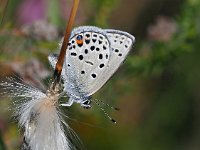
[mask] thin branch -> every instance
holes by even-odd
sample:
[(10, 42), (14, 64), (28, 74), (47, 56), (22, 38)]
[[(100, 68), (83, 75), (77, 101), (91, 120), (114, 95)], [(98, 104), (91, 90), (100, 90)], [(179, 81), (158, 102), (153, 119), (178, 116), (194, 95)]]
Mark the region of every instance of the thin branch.
[(75, 18), (79, 4), (79, 0), (74, 0), (73, 6), (71, 11), (70, 16), (67, 27), (66, 28), (65, 34), (62, 44), (60, 53), (58, 57), (58, 61), (57, 61), (54, 73), (54, 85), (55, 85), (60, 82), (60, 78), (61, 74), (64, 61), (64, 60), (66, 53), (67, 47), (69, 40), (72, 28), (72, 27), (74, 23)]
[[(6, 11), (8, 6), (9, 0), (7, 0), (5, 3), (5, 7), (1, 9), (3, 10), (0, 10), (1, 11), (3, 12), (0, 12), (1, 13), (2, 13), (0, 24), (1, 25), (2, 25), (5, 17)], [(4, 2), (0, 3), (1, 7), (3, 4), (2, 3)]]

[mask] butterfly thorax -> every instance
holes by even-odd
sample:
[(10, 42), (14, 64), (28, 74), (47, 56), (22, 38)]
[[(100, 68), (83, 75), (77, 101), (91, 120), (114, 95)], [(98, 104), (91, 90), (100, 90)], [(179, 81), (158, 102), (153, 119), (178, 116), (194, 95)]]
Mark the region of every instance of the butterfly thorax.
[(69, 93), (70, 99), (70, 101), (75, 102), (81, 104), (82, 107), (87, 109), (91, 108), (91, 104), (90, 106), (91, 102), (91, 98), (93, 97), (89, 96), (85, 96), (83, 95), (79, 97), (80, 96), (70, 95)]

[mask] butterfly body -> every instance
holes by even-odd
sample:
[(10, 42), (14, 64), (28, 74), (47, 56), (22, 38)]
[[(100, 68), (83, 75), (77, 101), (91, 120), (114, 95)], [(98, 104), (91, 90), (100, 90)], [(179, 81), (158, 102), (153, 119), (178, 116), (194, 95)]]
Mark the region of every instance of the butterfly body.
[[(71, 106), (74, 102), (79, 103), (85, 108), (90, 108), (90, 102), (91, 96), (101, 88), (117, 70), (128, 54), (132, 46), (135, 41), (134, 37), (128, 33), (116, 30), (102, 29), (97, 27), (89, 26), (83, 26), (74, 29), (71, 34), (69, 41), (62, 73), (62, 77), (64, 84), (64, 92), (66, 92), (69, 97), (69, 102), (61, 105), (66, 106)], [(54, 68), (57, 60), (57, 55), (50, 55), (48, 58)]]

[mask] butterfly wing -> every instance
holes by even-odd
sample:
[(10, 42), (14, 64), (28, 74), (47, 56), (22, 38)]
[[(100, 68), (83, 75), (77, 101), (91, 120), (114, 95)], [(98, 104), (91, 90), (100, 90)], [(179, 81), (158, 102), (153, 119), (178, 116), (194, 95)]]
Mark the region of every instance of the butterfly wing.
[[(69, 42), (64, 65), (63, 67), (62, 76), (64, 83), (65, 90), (69, 96), (77, 97), (78, 98), (90, 96), (100, 89), (119, 67), (126, 57), (136, 39), (131, 35), (125, 32), (114, 30), (104, 30), (96, 27), (86, 26), (82, 26), (84, 27), (75, 28), (72, 32)], [(49, 59), (54, 68), (56, 60), (55, 56), (50, 56)]]
[(93, 94), (101, 88), (116, 71), (125, 59), (133, 46), (135, 40), (134, 36), (130, 35), (129, 33), (117, 30), (116, 30), (106, 29), (108, 30), (103, 30), (105, 31), (110, 43), (110, 53), (108, 65), (107, 65), (105, 70), (103, 72), (103, 76), (99, 79), (99, 83), (95, 84), (95, 85), (92, 90), (91, 88), (90, 94), (92, 95)]
[[(91, 96), (90, 91), (94, 91), (93, 90), (97, 83), (98, 84), (99, 80), (103, 74), (102, 74), (104, 69), (105, 70), (109, 60), (110, 52), (110, 44), (105, 32), (101, 29), (100, 28), (87, 26), (88, 27), (80, 27), (73, 30), (68, 44), (68, 48), (66, 52), (66, 56), (64, 66), (63, 65), (62, 77), (64, 81), (64, 90), (69, 94), (67, 95), (75, 97), (78, 98)], [(53, 67), (55, 67), (55, 63), (56, 61), (55, 57), (51, 55), (52, 56), (49, 56), (50, 63), (51, 61)]]

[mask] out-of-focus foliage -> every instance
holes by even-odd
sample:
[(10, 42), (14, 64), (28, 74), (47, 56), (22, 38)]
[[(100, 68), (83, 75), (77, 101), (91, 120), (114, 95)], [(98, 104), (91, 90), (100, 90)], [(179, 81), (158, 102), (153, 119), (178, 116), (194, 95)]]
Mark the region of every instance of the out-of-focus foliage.
[(0, 150), (5, 150), (5, 146), (1, 136), (0, 137)]
[(178, 28), (175, 34), (170, 40), (165, 42), (155, 41), (141, 41), (140, 45), (142, 52), (138, 51), (139, 55), (133, 55), (132, 58), (129, 57), (128, 63), (130, 67), (130, 71), (134, 73), (138, 73), (139, 75), (144, 74), (149, 75), (149, 73), (152, 74), (157, 74), (158, 73), (160, 75), (167, 64), (173, 63), (172, 61), (174, 60), (182, 54), (190, 54), (195, 51), (196, 51), (199, 45), (199, 41), (198, 40), (200, 31), (199, 24), (199, 3), (194, 1), (195, 2), (191, 1), (192, 2), (187, 2), (182, 8), (182, 12), (180, 16), (176, 17), (176, 21)]
[(116, 6), (119, 0), (103, 0), (99, 1), (93, 0), (89, 0), (91, 3), (93, 12), (94, 12), (96, 13), (92, 13), (92, 17), (93, 16), (89, 21), (90, 21), (92, 25), (93, 24), (97, 26), (104, 27), (108, 27), (108, 20), (111, 15), (111, 14), (113, 10)]
[[(77, 133), (83, 141), (87, 149), (95, 150), (102, 149), (130, 150), (134, 149), (139, 150), (175, 150), (179, 149), (186, 150), (196, 150), (200, 149), (199, 141), (200, 137), (200, 100), (199, 102), (200, 76), (199, 66), (200, 62), (200, 52), (198, 49), (200, 46), (200, 0), (186, 0), (182, 4), (178, 13), (173, 16), (162, 16), (162, 14), (158, 14), (154, 16), (155, 22), (150, 25), (146, 25), (147, 38), (136, 36), (136, 44), (120, 71), (94, 96), (110, 104), (116, 104), (121, 108), (119, 112), (112, 112), (118, 123), (114, 127), (94, 104), (94, 109), (88, 110), (81, 109), (78, 105), (74, 105), (70, 108), (65, 109), (72, 119), (70, 122), (72, 127)], [(30, 83), (41, 88), (41, 78), (47, 86), (47, 77), (52, 75), (46, 58), (49, 53), (53, 51), (58, 52), (57, 44), (60, 40), (61, 35), (59, 29), (66, 25), (61, 26), (63, 10), (58, 8), (63, 4), (68, 4), (65, 0), (57, 1), (53, 0), (45, 6), (47, 11), (43, 19), (49, 18), (43, 25), (50, 27), (44, 30), (40, 25), (28, 26), (28, 33), (26, 24), (16, 19), (15, 12), (24, 14), (24, 10), (20, 10), (23, 0), (19, 1), (10, 0), (4, 22), (0, 29), (0, 74), (10, 74), (14, 72), (24, 77)], [(80, 9), (84, 6), (85, 13), (80, 13), (77, 18), (86, 24), (95, 25), (102, 27), (109, 27), (109, 18), (114, 12), (115, 8), (120, 7), (120, 0), (90, 0), (81, 2), (85, 5), (80, 5)], [(2, 137), (8, 149), (16, 149), (20, 144), (19, 134), (17, 132), (17, 126), (11, 122), (6, 111), (1, 111), (0, 120), (0, 128), (2, 131)], [(47, 33), (56, 31), (60, 37), (55, 36), (55, 40), (49, 40)], [(9, 106), (10, 102), (5, 100), (0, 103), (0, 110)], [(32, 11), (33, 13), (30, 17), (43, 15), (33, 14), (42, 11)], [(41, 10), (41, 7), (37, 8), (34, 3), (31, 3), (32, 8)], [(34, 29), (41, 29), (42, 33), (38, 34)], [(130, 14), (130, 16), (123, 16), (128, 18), (135, 14)], [(65, 8), (70, 9), (69, 4)], [(107, 109), (110, 114), (112, 110)], [(56, 27), (52, 29), (52, 24)], [(127, 10), (133, 7), (131, 5)]]

